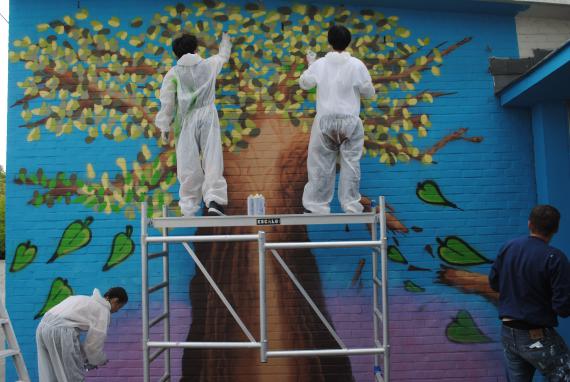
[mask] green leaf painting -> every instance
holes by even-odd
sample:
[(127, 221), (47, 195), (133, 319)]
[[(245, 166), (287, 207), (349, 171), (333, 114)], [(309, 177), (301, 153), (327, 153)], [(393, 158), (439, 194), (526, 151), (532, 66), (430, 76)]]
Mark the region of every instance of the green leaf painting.
[(470, 266), (493, 263), (491, 261), (480, 254), (462, 239), (456, 236), (450, 236), (443, 240), (439, 238), (436, 239), (439, 245), (438, 252), (439, 257), (445, 262), (451, 265), (462, 266)]
[(50, 290), (47, 298), (42, 308), (36, 315), (33, 319), (37, 319), (42, 316), (53, 307), (60, 303), (68, 297), (73, 295), (73, 290), (68, 284), (67, 280), (59, 277), (52, 282)]
[(406, 291), (414, 293), (418, 293), (425, 292), (425, 288), (422, 287), (410, 280), (405, 280), (404, 283), (404, 287)]
[(388, 247), (387, 254), (389, 260), (399, 263), (406, 264), (408, 263), (407, 259), (403, 256), (399, 249), (395, 246), (391, 245)]
[(446, 337), (452, 342), (463, 344), (486, 343), (491, 342), (491, 339), (487, 336), (478, 328), (469, 312), (462, 309), (447, 327), (446, 330)]
[(444, 206), (453, 208), (460, 209), (458, 206), (447, 199), (443, 195), (438, 185), (432, 180), (425, 180), (427, 181), (417, 183), (416, 193), (417, 197), (424, 202), (429, 204), (436, 205)]
[(78, 250), (88, 245), (92, 237), (92, 233), (89, 226), (93, 221), (93, 217), (89, 216), (84, 221), (76, 220), (67, 226), (61, 237), (57, 248), (54, 254), (48, 261), (49, 264), (58, 258)]
[(10, 272), (17, 272), (23, 269), (31, 263), (35, 258), (37, 254), (38, 250), (37, 246), (33, 245), (29, 239), (26, 243), (21, 243), (17, 246), (13, 260), (10, 268)]
[(115, 235), (111, 248), (111, 253), (106, 263), (103, 267), (103, 271), (107, 271), (116, 266), (120, 264), (133, 254), (135, 249), (135, 244), (131, 237), (134, 228), (130, 225), (126, 225), (126, 232), (121, 232)]

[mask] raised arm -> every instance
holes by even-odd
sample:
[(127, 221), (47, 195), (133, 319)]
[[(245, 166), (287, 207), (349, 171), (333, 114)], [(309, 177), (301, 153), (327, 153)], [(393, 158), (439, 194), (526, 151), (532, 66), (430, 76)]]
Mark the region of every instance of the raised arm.
[(218, 54), (214, 55), (209, 58), (210, 62), (214, 62), (216, 74), (220, 73), (224, 64), (229, 60), (231, 52), (232, 44), (230, 38), (228, 34), (224, 32), (220, 44)]
[(375, 97), (375, 89), (372, 82), (371, 77), (368, 70), (363, 63), (359, 67), (357, 77), (357, 82), (356, 86), (360, 94), (364, 98), (369, 99)]
[(155, 124), (161, 131), (163, 135), (168, 132), (176, 111), (176, 97), (177, 81), (172, 68), (164, 77), (160, 92), (160, 99), (161, 107), (155, 118)]
[(314, 88), (317, 84), (316, 67), (317, 66), (313, 64), (315, 57), (311, 55), (311, 51), (307, 56), (307, 61), (309, 66), (308, 69), (303, 72), (299, 80), (299, 85), (302, 89), (307, 90)]

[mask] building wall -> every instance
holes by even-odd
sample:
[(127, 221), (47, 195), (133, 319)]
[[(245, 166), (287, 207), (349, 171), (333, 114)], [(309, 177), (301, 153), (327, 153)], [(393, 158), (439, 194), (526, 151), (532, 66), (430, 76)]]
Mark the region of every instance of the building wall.
[(516, 17), (516, 24), (518, 37), (519, 51), (520, 58), (527, 57), (533, 57), (533, 49), (544, 49), (553, 50), (558, 48), (570, 39), (570, 22), (567, 18), (562, 19), (547, 17), (532, 17), (520, 15)]
[[(485, 281), (489, 265), (503, 241), (526, 232), (526, 215), (536, 199), (528, 112), (502, 109), (493, 95), (492, 79), (487, 69), (489, 56), (515, 56), (518, 51), (514, 17), (390, 8), (341, 8), (323, 1), (317, 5), (268, 1), (261, 7), (239, 3), (192, 2), (191, 9), (159, 6), (155, 1), (102, 1), (78, 5), (29, 0), (12, 2), (11, 57), (9, 81), (7, 227), (7, 301), (30, 372), (36, 377), (34, 333), (43, 311), (63, 297), (122, 284), (130, 294), (129, 304), (113, 317), (106, 348), (111, 362), (88, 376), (90, 381), (141, 381), (141, 295), (139, 202), (151, 195), (153, 214), (178, 197), (172, 148), (160, 142), (152, 119), (157, 110), (157, 92), (164, 73), (174, 63), (168, 44), (181, 27), (198, 34), (205, 47), (199, 51), (204, 57), (216, 52), (215, 35), (227, 28), (235, 41), (232, 59), (220, 75), (217, 107), (220, 112), (231, 214), (244, 214), (248, 193), (264, 193), (269, 213), (302, 213), (301, 194), (306, 178), (306, 150), (314, 109), (314, 93), (299, 91), (296, 80), (305, 66), (303, 55), (310, 44), (322, 56), (327, 50), (324, 31), (330, 21), (346, 23), (354, 33), (353, 54), (366, 62), (376, 85), (379, 98), (363, 105), (367, 147), (362, 163), (362, 195), (372, 199), (384, 194), (391, 209), (389, 280), (393, 381), (504, 381), (495, 300)], [(284, 257), (349, 346), (370, 346), (372, 331), (370, 255), (364, 250), (283, 253)], [(261, 367), (254, 351), (173, 351), (173, 374), (186, 380), (230, 381), (372, 381), (372, 357), (287, 360), (274, 359)], [(172, 335), (173, 340), (224, 341), (245, 339), (180, 247), (173, 247), (171, 283)], [(269, 263), (270, 349), (333, 347), (334, 343), (273, 261)], [(226, 246), (214, 244), (194, 248), (253, 332), (257, 331), (255, 246)], [(360, 239), (370, 237), (366, 226), (288, 229), (267, 227), (270, 240)], [(157, 266), (150, 267), (153, 282), (160, 278)], [(151, 309), (156, 313), (160, 306), (153, 299)], [(340, 211), (335, 197), (333, 211)], [(218, 229), (214, 233), (238, 232)]]

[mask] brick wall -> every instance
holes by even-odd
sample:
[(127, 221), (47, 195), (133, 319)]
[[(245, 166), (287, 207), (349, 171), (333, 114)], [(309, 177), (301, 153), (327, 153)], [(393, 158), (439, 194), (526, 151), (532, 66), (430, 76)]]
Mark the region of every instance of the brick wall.
[[(111, 359), (108, 366), (90, 374), (89, 381), (141, 381), (141, 317), (138, 201), (148, 192), (156, 208), (178, 197), (171, 149), (160, 144), (152, 123), (160, 81), (173, 62), (168, 40), (183, 27), (199, 34), (206, 47), (199, 51), (205, 56), (216, 52), (215, 34), (227, 27), (234, 39), (233, 64), (225, 67), (219, 79), (218, 104), (224, 136), (226, 172), (230, 193), (230, 213), (244, 213), (247, 193), (264, 192), (271, 212), (301, 213), (300, 195), (306, 178), (305, 155), (315, 96), (299, 90), (295, 81), (304, 68), (303, 52), (311, 43), (322, 57), (327, 50), (323, 30), (330, 21), (346, 23), (354, 32), (353, 54), (366, 61), (378, 90), (378, 99), (362, 108), (367, 134), (367, 150), (362, 162), (362, 194), (373, 199), (383, 194), (393, 210), (390, 225), (390, 296), (393, 381), (503, 381), (502, 353), (493, 297), (485, 288), (489, 263), (504, 240), (526, 232), (526, 215), (535, 201), (535, 190), (529, 113), (501, 108), (494, 97), (492, 79), (487, 70), (489, 57), (517, 55), (516, 25), (512, 16), (389, 8), (334, 8), (330, 6), (266, 1), (261, 9), (256, 4), (204, 2), (166, 8), (152, 1), (101, 1), (83, 6), (27, 0), (11, 2), (11, 48), (8, 131), (7, 267), (19, 256), (18, 267), (7, 274), (7, 301), (31, 374), (36, 375), (34, 334), (40, 314), (54, 284), (60, 293), (90, 294), (94, 287), (125, 286), (130, 294), (129, 306), (114, 316), (106, 348)], [(318, 251), (284, 256), (349, 345), (370, 347), (372, 332), (370, 254), (362, 251)], [(261, 381), (372, 380), (372, 357), (290, 360), (272, 360), (262, 367), (255, 352), (173, 352), (173, 376), (195, 381)], [(244, 340), (213, 294), (196, 275), (193, 263), (181, 249), (173, 247), (171, 283), (172, 339)], [(271, 265), (270, 346), (274, 348), (333, 346), (290, 283)], [(249, 246), (197, 246), (197, 251), (254, 333), (257, 328), (255, 266)], [(268, 231), (275, 237), (296, 240), (364, 239), (370, 236), (365, 226), (286, 231), (277, 227)], [(133, 254), (125, 253), (129, 236), (137, 247)], [(112, 268), (104, 267), (111, 255), (121, 260)], [(129, 77), (108, 62), (123, 62)], [(159, 280), (159, 269), (151, 267), (152, 281)], [(111, 247), (115, 238), (123, 244), (115, 253)], [(79, 49), (86, 35), (95, 40)], [(333, 211), (340, 211), (335, 197)], [(160, 308), (153, 299), (153, 313)]]
[(516, 16), (516, 22), (520, 57), (529, 57), (533, 56), (533, 49), (540, 49), (553, 50), (558, 48), (570, 39), (570, 22), (566, 19), (540, 17)]

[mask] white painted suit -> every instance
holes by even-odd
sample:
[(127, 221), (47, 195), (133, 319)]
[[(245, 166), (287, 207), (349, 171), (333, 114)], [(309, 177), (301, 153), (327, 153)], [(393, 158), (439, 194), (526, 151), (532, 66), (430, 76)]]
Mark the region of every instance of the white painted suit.
[[(49, 310), (42, 319), (36, 331), (36, 340), (38, 356), (39, 382), (74, 382), (83, 381), (87, 365), (98, 366), (106, 364), (107, 359), (103, 349), (111, 314), (111, 304), (101, 296), (99, 290), (95, 289), (92, 296), (71, 296)], [(86, 332), (85, 340), (81, 343), (79, 337), (81, 332)]]
[(360, 160), (363, 152), (364, 136), (363, 124), (360, 118), (360, 97), (371, 98), (376, 94), (370, 75), (364, 63), (346, 52), (330, 52), (324, 57), (312, 62), (312, 55), (308, 56), (310, 66), (300, 77), (300, 87), (307, 90), (317, 87), (316, 116), (312, 126), (307, 158), (308, 180), (303, 195), (303, 207), (314, 213), (330, 214), (330, 203), (333, 199), (337, 159), (340, 155), (340, 176), (338, 190), (338, 196), (343, 211), (350, 213), (358, 213), (363, 211), (359, 189), (361, 176), (360, 169)]
[(217, 111), (215, 105), (215, 92), (216, 78), (225, 63), (229, 60), (231, 48), (229, 38), (225, 33), (220, 45), (218, 54), (205, 59), (196, 54), (185, 54), (178, 60), (176, 65), (168, 71), (164, 78), (160, 93), (161, 108), (156, 117), (155, 123), (162, 132), (168, 132), (173, 119), (175, 119), (177, 174), (180, 185), (179, 193), (180, 199), (179, 204), (184, 215), (194, 215), (199, 209), (202, 198), (207, 206), (213, 201), (221, 205), (227, 205), (227, 184), (223, 174), (223, 158), (220, 127)]

